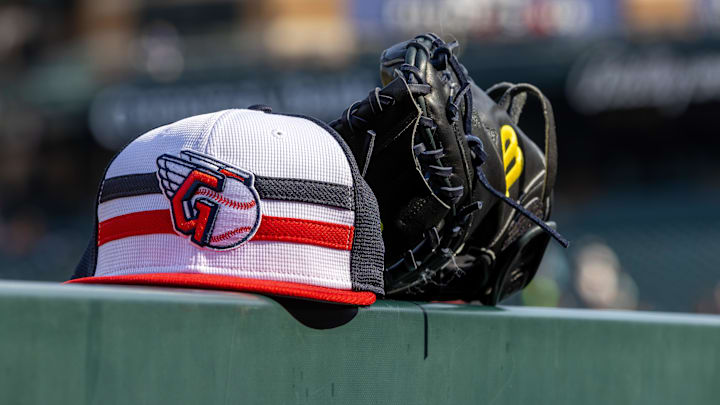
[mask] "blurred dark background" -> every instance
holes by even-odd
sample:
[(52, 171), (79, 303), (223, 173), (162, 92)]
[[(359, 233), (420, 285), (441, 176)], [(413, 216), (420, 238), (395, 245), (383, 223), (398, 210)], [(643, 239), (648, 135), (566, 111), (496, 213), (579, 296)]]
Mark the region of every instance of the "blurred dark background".
[[(93, 199), (105, 165), (126, 142), (150, 129), (187, 116), (222, 109), (266, 102), (277, 111), (304, 113), (329, 121), (379, 83), (377, 60), (382, 48), (429, 30), (461, 42), (460, 57), (477, 83), (485, 88), (499, 81), (531, 82), (543, 89), (554, 105), (559, 128), (560, 159), (554, 218), (574, 244), (566, 251), (552, 245), (533, 284), (509, 302), (516, 304), (720, 313), (720, 174), (718, 117), (720, 113), (720, 0), (281, 0), (247, 1), (36, 0), (0, 3), (0, 279), (67, 280), (86, 243), (92, 225)], [(526, 131), (541, 141), (539, 121), (528, 119)]]

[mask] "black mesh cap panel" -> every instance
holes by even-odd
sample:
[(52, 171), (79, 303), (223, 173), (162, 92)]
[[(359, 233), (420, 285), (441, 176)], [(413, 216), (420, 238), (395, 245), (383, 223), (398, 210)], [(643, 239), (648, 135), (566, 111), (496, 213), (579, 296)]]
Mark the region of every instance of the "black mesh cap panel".
[(137, 137), (130, 141), (115, 154), (106, 167), (100, 180), (94, 206), (94, 224), (89, 243), (78, 264), (75, 269), (74, 273), (70, 279), (74, 279), (94, 276), (96, 271), (98, 254), (98, 248), (97, 243), (99, 222), (98, 217), (98, 208), (103, 192), (104, 183), (107, 175), (107, 171), (115, 160), (125, 148), (133, 142)]
[(327, 124), (315, 118), (301, 115), (285, 114), (291, 116), (307, 119), (317, 124), (331, 134), (341, 147), (348, 161), (352, 174), (355, 192), (355, 224), (354, 237), (351, 255), (351, 275), (352, 289), (356, 291), (371, 291), (375, 293), (384, 295), (384, 283), (383, 279), (384, 265), (384, 243), (382, 237), (378, 204), (375, 196), (359, 172), (358, 166), (348, 146), (338, 133)]
[(354, 178), (356, 190), (355, 232), (351, 257), (351, 278), (353, 289), (367, 290), (384, 295), (383, 275), (384, 267), (384, 244), (381, 232), (381, 224), (378, 205), (376, 198), (369, 186), (359, 174)]

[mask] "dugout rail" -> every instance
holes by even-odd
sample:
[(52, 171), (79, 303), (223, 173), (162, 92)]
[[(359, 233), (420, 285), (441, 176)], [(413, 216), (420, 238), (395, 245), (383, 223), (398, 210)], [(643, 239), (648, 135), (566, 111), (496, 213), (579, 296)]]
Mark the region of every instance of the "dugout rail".
[(353, 320), (340, 327), (320, 331), (301, 324), (273, 299), (249, 294), (186, 290), (98, 286), (75, 286), (44, 283), (4, 282), (0, 284), (0, 404), (296, 404), (599, 404), (720, 404), (720, 317), (684, 314), (470, 306), (381, 301), (368, 308), (361, 308)]

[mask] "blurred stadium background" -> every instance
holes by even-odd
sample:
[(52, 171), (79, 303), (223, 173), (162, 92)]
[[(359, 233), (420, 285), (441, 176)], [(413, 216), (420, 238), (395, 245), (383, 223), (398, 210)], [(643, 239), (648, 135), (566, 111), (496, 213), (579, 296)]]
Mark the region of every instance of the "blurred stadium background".
[[(560, 168), (554, 217), (574, 244), (566, 252), (552, 245), (531, 288), (509, 302), (515, 304), (720, 313), (720, 133), (720, 0), (267, 0), (263, 1), (133, 0), (34, 0), (0, 2), (0, 279), (67, 280), (86, 243), (92, 223), (93, 199), (104, 167), (115, 152), (129, 140), (150, 129), (190, 115), (264, 102), (278, 111), (305, 113), (328, 121), (378, 84), (377, 63), (380, 50), (417, 33), (432, 31), (461, 41), (461, 60), (482, 88), (500, 81), (524, 81), (539, 85), (553, 102), (559, 126)], [(529, 116), (524, 127), (540, 141), (540, 124)]]

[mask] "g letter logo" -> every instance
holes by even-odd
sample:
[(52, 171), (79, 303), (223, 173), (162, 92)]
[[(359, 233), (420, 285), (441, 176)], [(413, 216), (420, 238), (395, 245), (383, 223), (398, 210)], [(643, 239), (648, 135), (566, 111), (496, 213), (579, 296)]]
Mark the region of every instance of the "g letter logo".
[(235, 248), (252, 238), (257, 230), (261, 221), (260, 200), (258, 194), (254, 187), (254, 175), (249, 172), (236, 168), (212, 158), (193, 151), (183, 150), (178, 157), (165, 154), (157, 158), (158, 179), (165, 195), (170, 201), (172, 218), (175, 229), (179, 234), (190, 237), (190, 241), (199, 246), (219, 250)]

